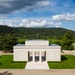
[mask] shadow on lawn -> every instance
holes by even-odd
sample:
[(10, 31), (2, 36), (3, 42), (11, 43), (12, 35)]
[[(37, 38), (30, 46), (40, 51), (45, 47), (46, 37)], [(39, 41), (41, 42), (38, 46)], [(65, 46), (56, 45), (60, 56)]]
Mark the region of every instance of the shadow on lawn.
[(4, 71), (6, 72), (0, 73), (0, 75), (11, 75), (13, 74), (8, 72), (8, 71)]
[(1, 60), (1, 55), (0, 58)]
[(0, 63), (1, 66), (3, 64), (1, 63)]
[(61, 57), (61, 61), (69, 60), (68, 59), (68, 58), (62, 55)]
[(27, 63), (27, 61), (11, 61), (11, 63)]

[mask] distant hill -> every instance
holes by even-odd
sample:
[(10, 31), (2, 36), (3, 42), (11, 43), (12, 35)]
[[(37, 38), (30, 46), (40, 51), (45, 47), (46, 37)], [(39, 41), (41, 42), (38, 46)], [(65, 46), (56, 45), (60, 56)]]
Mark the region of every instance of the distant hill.
[(13, 28), (6, 26), (0, 25), (0, 35), (9, 34), (11, 34), (13, 30)]
[[(11, 27), (0, 25), (0, 35), (4, 35), (9, 34), (16, 36), (14, 37), (19, 37), (24, 38), (22, 37), (31, 38), (29, 39), (33, 38), (37, 38), (37, 36), (39, 36), (39, 38), (44, 38), (42, 37), (46, 38), (50, 37), (51, 38), (62, 38), (62, 37), (66, 32), (68, 29), (60, 28), (32, 28), (18, 27)], [(75, 39), (75, 31), (69, 30), (73, 32), (73, 36)], [(38, 33), (39, 35), (37, 35)]]

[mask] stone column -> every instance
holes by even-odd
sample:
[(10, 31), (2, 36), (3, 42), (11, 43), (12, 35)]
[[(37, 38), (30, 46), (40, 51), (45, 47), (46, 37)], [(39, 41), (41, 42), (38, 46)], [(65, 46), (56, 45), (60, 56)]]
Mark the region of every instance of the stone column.
[(46, 60), (46, 50), (45, 52), (45, 62)]
[(39, 60), (41, 63), (41, 50), (39, 56)]
[(33, 62), (35, 62), (35, 58), (34, 51), (33, 52)]

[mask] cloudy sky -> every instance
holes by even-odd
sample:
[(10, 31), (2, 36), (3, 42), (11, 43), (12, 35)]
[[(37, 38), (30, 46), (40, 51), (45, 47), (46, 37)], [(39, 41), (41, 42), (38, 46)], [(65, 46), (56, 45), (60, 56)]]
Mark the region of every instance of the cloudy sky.
[(52, 27), (57, 27), (55, 28), (61, 27), (73, 30), (75, 31), (75, 0), (0, 0), (0, 25), (7, 25), (13, 27), (47, 27), (45, 28)]

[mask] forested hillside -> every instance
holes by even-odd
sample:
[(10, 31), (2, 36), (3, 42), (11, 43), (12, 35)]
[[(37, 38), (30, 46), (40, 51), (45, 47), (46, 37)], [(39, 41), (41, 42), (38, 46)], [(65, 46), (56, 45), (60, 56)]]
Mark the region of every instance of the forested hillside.
[(13, 28), (6, 26), (0, 25), (0, 35), (11, 34), (13, 33)]
[[(50, 43), (57, 44), (61, 45), (62, 49), (71, 49), (69, 50), (73, 49), (72, 43), (74, 43), (75, 41), (75, 31), (70, 31), (72, 30), (67, 31), (69, 30), (62, 28), (32, 28), (18, 27), (13, 27), (3, 26), (4, 25), (0, 26), (0, 50), (4, 50), (4, 51), (8, 50), (6, 51), (11, 50), (9, 51), (13, 50), (13, 46), (19, 43), (20, 43), (24, 44), (26, 39), (45, 39), (49, 40)], [(66, 46), (65, 44), (66, 42)]]
[[(37, 37), (41, 39), (52, 38), (61, 39), (65, 33), (66, 33), (67, 29), (61, 28), (31, 28), (17, 27), (10, 27), (1, 25), (0, 28), (0, 35), (10, 34), (13, 35), (18, 38), (23, 38), (24, 37), (28, 39), (33, 39), (37, 38)], [(75, 31), (71, 31), (73, 32), (73, 37), (75, 37)], [(38, 35), (37, 36), (37, 34), (38, 34)]]

